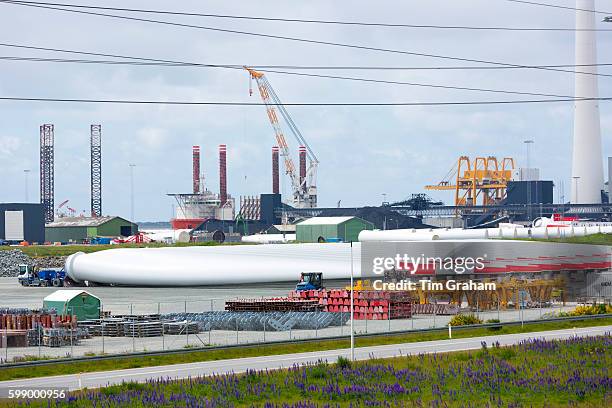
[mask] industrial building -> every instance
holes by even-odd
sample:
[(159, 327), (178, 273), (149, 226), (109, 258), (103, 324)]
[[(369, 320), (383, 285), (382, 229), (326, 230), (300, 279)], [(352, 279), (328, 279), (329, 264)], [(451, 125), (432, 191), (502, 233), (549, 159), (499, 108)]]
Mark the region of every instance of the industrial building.
[(358, 241), (358, 235), (362, 230), (374, 230), (374, 224), (357, 217), (314, 217), (296, 224), (296, 231), (297, 241), (302, 242), (327, 242), (334, 241), (351, 242)]
[(101, 217), (67, 217), (61, 218), (45, 226), (45, 233), (46, 241), (53, 242), (81, 242), (90, 238), (97, 237), (110, 237), (129, 236), (138, 232), (138, 225), (119, 217), (111, 216), (105, 216)]
[(5, 241), (17, 243), (24, 241), (32, 243), (44, 243), (45, 239), (45, 209), (43, 204), (27, 203), (6, 203), (0, 205), (0, 241)]

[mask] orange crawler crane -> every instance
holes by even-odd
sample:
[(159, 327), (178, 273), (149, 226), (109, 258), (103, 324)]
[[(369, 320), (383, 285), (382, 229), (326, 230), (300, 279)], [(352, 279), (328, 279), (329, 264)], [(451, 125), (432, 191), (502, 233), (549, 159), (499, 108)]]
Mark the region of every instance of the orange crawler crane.
[(489, 205), (498, 203), (506, 197), (506, 190), (507, 184), (512, 178), (512, 171), (515, 165), (513, 158), (503, 158), (500, 163), (496, 157), (476, 157), (472, 162), (468, 156), (461, 156), (442, 181), (435, 185), (426, 185), (425, 190), (447, 190), (455, 192), (455, 206)]

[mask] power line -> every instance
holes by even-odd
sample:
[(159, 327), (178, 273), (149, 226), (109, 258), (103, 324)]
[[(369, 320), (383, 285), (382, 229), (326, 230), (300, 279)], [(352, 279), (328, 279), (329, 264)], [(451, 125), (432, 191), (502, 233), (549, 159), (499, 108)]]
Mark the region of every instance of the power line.
[[(164, 10), (142, 9), (111, 7), (47, 2), (0, 0), (0, 2), (27, 5), (54, 6), (67, 7), (79, 9), (114, 11), (137, 13), (180, 16), (201, 17), (224, 19), (261, 21), (318, 24), (356, 26), (396, 28), (418, 28), (435, 29), (493, 31), (491, 30), (504, 31), (579, 31), (573, 28), (517, 27), (493, 26), (459, 26), (415, 24), (402, 24), (373, 22), (311, 19), (282, 18), (278, 18), (255, 16), (233, 15), (205, 13), (183, 12)], [(612, 31), (612, 29), (582, 29), (581, 31)]]
[(0, 0), (3, 4), (8, 4), (54, 10), (74, 13), (106, 17), (125, 20), (142, 22), (206, 30), (210, 31), (252, 36), (312, 44), (332, 46), (363, 50), (424, 57), (456, 61), (478, 63), (501, 66), (518, 67), (550, 71), (576, 73), (588, 75), (592, 75), (609, 76), (596, 73), (571, 70), (566, 70), (554, 68), (544, 68), (537, 66), (532, 66), (477, 59), (466, 58), (424, 53), (408, 51), (351, 44), (301, 38), (235, 30), (165, 21), (140, 18), (78, 10), (74, 10), (57, 7), (28, 4), (3, 0)]
[(612, 12), (607, 12), (595, 10), (578, 8), (568, 6), (564, 6), (546, 3), (536, 2), (532, 1), (518, 0), (505, 0), (510, 2), (534, 5), (547, 7), (561, 9), (565, 9), (575, 11), (583, 11), (590, 12), (598, 14), (612, 14)]
[[(601, 98), (575, 98), (531, 100), (489, 101), (466, 101), (444, 102), (354, 102), (322, 103), (318, 102), (310, 103), (293, 103), (271, 104), (278, 106), (352, 106), (356, 107), (399, 106), (458, 106), (481, 105), (502, 105), (556, 103), (565, 102), (588, 101), (611, 101), (612, 97), (605, 97)], [(19, 101), (42, 102), (86, 103), (125, 104), (168, 105), (185, 105), (200, 106), (204, 105), (213, 106), (267, 106), (262, 102), (232, 102), (210, 101), (179, 101), (133, 100), (99, 99), (79, 99), (57, 98), (0, 97), (0, 101)]]
[[(268, 73), (274, 73), (284, 75), (302, 76), (306, 77), (317, 78), (341, 80), (369, 83), (374, 83), (396, 85), (403, 85), (419, 87), (433, 88), (453, 90), (458, 90), (482, 92), (519, 95), (532, 96), (539, 96), (561, 98), (571, 98), (571, 96), (554, 94), (506, 90), (467, 87), (446, 85), (386, 80), (357, 77), (318, 74), (299, 72), (283, 71), (272, 69), (263, 69), (262, 71)], [(206, 67), (237, 69), (243, 70), (243, 66), (206, 65)], [(171, 64), (191, 64), (189, 63), (182, 63), (174, 62)], [(166, 61), (161, 64), (168, 64)], [(177, 65), (180, 66), (190, 66), (188, 65)], [(134, 63), (138, 65), (143, 63)], [(93, 64), (93, 61), (88, 62)]]
[[(250, 68), (261, 70), (268, 69), (309, 70), (379, 70), (383, 71), (388, 70), (392, 71), (397, 70), (485, 70), (526, 69), (529, 67), (483, 66), (427, 66), (423, 67), (409, 66), (323, 66), (301, 65), (260, 65), (248, 64)], [(67, 63), (97, 64), (147, 66), (188, 67), (211, 68), (224, 67), (243, 68), (245, 64), (206, 64), (183, 62), (168, 63), (156, 62), (118, 61), (110, 60), (96, 60), (76, 59), (54, 58), (10, 56), (0, 56), (0, 60), (15, 61), (42, 62)], [(597, 64), (570, 64), (548, 65), (537, 65), (537, 67), (548, 68), (603, 67), (612, 66), (612, 63), (599, 63)]]

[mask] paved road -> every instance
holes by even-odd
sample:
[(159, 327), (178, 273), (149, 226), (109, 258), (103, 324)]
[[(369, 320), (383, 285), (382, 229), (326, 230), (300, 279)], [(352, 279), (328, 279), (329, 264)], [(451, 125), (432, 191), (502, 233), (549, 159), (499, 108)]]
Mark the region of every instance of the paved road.
[[(252, 369), (260, 370), (285, 368), (297, 364), (313, 363), (319, 360), (336, 361), (339, 356), (349, 357), (351, 349), (337, 349), (324, 351), (235, 359), (150, 367), (100, 372), (86, 373), (79, 375), (67, 375), (0, 382), (0, 389), (15, 387), (63, 387), (73, 390), (84, 387), (96, 388), (128, 381), (144, 382), (149, 379), (162, 378), (181, 378), (231, 372), (237, 373)], [(559, 339), (573, 336), (600, 335), (612, 332), (612, 326), (600, 326), (596, 327), (518, 334), (485, 336), (473, 338), (445, 340), (364, 347), (355, 349), (355, 359), (364, 360), (371, 357), (384, 358), (423, 353), (444, 352), (479, 349), (483, 340), (489, 345), (497, 341), (502, 345), (512, 345), (529, 338)]]

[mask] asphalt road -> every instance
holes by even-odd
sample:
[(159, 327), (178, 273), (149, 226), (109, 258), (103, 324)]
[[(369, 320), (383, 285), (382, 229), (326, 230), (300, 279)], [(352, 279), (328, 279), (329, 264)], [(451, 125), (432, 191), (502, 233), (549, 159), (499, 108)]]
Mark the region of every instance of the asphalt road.
[[(0, 382), (0, 389), (15, 388), (67, 388), (73, 391), (84, 387), (97, 388), (120, 383), (124, 381), (144, 382), (149, 379), (164, 378), (182, 378), (232, 372), (244, 372), (248, 369), (260, 370), (286, 368), (296, 364), (314, 363), (321, 359), (333, 363), (339, 356), (350, 357), (350, 348), (323, 351), (223, 360), (129, 369), (47, 377)], [(455, 339), (365, 347), (355, 349), (355, 358), (363, 361), (372, 357), (385, 358), (423, 353), (435, 353), (479, 349), (483, 341), (490, 345), (497, 341), (502, 345), (512, 345), (529, 338), (560, 339), (573, 336), (600, 335), (612, 332), (612, 325), (585, 328), (517, 334), (497, 335), (460, 339)]]

